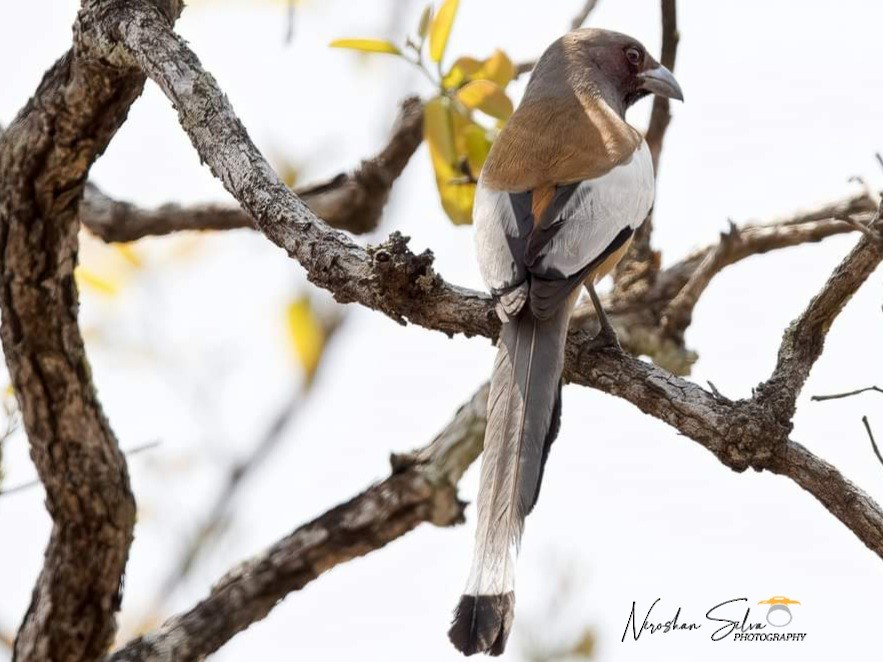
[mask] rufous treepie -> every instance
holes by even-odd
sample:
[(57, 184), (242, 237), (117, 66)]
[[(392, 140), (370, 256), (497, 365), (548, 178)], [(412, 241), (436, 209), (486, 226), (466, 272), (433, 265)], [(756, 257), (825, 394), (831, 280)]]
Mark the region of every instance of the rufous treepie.
[(616, 265), (629, 246), (633, 233), (647, 217), (654, 202), (654, 173), (649, 149), (640, 132), (625, 122), (625, 112), (633, 103), (650, 93), (682, 100), (682, 92), (672, 73), (653, 59), (639, 42), (627, 35), (596, 29), (582, 29), (570, 32), (552, 44), (538, 61), (520, 104), (495, 141), (478, 181), (473, 214), (481, 273), (495, 298), (497, 312), (503, 322), (491, 380), (477, 510), (478, 521), (471, 572), (448, 635), (456, 648), (467, 655), (483, 652), (498, 656), (504, 649), (514, 614), (514, 565), (525, 518), (536, 504), (547, 456), (559, 429), (564, 344), (569, 321), (582, 284), (587, 288), (601, 323), (597, 343), (618, 345), (593, 286)]

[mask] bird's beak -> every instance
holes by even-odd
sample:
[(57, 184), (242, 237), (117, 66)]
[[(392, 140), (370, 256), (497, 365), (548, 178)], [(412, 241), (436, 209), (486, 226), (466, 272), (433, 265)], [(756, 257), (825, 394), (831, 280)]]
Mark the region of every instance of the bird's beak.
[(683, 101), (683, 94), (680, 86), (671, 71), (661, 64), (638, 75), (641, 82), (641, 88), (651, 93), (665, 97)]

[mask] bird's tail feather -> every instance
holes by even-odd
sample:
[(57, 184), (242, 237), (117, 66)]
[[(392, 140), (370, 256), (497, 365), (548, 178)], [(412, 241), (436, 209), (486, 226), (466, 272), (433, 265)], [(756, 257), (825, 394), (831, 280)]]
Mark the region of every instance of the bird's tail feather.
[(560, 381), (563, 363), (563, 350), (571, 306), (563, 305), (548, 319), (537, 319), (526, 305), (518, 316), (503, 325), (491, 381), (478, 502), (478, 522), (472, 568), (466, 589), (455, 613), (449, 636), (454, 646), (467, 655), (483, 652), (498, 656), (504, 649), (514, 612), (514, 559), (521, 537), (524, 519), (536, 502), (548, 449), (557, 433), (560, 410)]

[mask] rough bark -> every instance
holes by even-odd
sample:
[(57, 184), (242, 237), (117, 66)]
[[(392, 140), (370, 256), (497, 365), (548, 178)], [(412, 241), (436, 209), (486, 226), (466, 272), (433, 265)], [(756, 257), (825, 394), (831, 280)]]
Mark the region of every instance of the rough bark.
[[(255, 218), (261, 231), (306, 267), (310, 279), (344, 301), (357, 301), (402, 321), (406, 319), (430, 329), (495, 337), (500, 326), (487, 297), (449, 284), (431, 270), (431, 255), (414, 256), (397, 234), (380, 247), (365, 251), (315, 217), (294, 194), (284, 187), (255, 148), (226, 98), (186, 45), (169, 28), (134, 10), (128, 23), (120, 25), (119, 42), (109, 41), (107, 48), (123, 45), (146, 73), (158, 83), (178, 110), (180, 121), (200, 155), (229, 190)], [(732, 402), (644, 362), (617, 352), (582, 352), (587, 333), (574, 328), (569, 337), (565, 375), (568, 379), (626, 398), (646, 412), (670, 424), (713, 451), (726, 464), (736, 469), (764, 468), (777, 449), (786, 442), (791, 422), (780, 420), (779, 412), (758, 399)], [(849, 287), (835, 287), (832, 295), (821, 294), (829, 323), (813, 325), (812, 333), (823, 335), (845, 301), (879, 261), (879, 254), (866, 236), (831, 279), (840, 283), (839, 271), (854, 274)]]
[[(393, 185), (422, 141), (422, 104), (418, 98), (412, 97), (405, 100), (387, 143), (378, 154), (364, 161), (352, 173), (342, 173), (326, 181), (296, 189), (296, 193), (313, 212), (333, 227), (357, 234), (369, 232), (377, 228)], [(102, 240), (109, 242), (127, 242), (150, 236), (163, 235), (178, 231), (224, 230), (255, 227), (253, 219), (241, 208), (216, 204), (186, 206), (177, 204), (167, 204), (155, 209), (142, 209), (130, 203), (110, 198), (93, 185), (88, 185), (80, 210), (80, 218), (83, 225)]]
[[(89, 168), (125, 119), (129, 106), (141, 92), (145, 78), (137, 69), (109, 66), (94, 54), (87, 34), (92, 17), (113, 11), (110, 3), (86, 2), (74, 29), (74, 47), (46, 73), (35, 94), (0, 139), (0, 302), (3, 348), (36, 468), (46, 491), (46, 505), (54, 523), (43, 567), (15, 643), (15, 660), (94, 660), (106, 650), (113, 638), (122, 578), (132, 536), (135, 508), (124, 459), (95, 394), (77, 320), (78, 297), (73, 275), (77, 257), (78, 206)], [(178, 9), (170, 4), (152, 10), (168, 29)]]
[[(34, 98), (0, 142), (0, 208), (3, 285), (1, 295), (4, 347), (55, 525), (44, 569), (16, 646), (21, 659), (95, 659), (110, 639), (134, 511), (123, 460), (94, 396), (76, 322), (76, 291), (71, 277), (76, 256), (76, 212), (90, 163), (106, 144), (142, 85), (139, 69), (158, 83), (173, 104), (198, 153), (266, 236), (302, 264), (311, 280), (343, 301), (355, 301), (393, 317), (445, 332), (494, 337), (500, 327), (487, 296), (446, 283), (432, 268), (432, 254), (413, 255), (399, 234), (366, 251), (316, 217), (302, 200), (281, 183), (252, 142), (217, 84), (152, 3), (87, 1), (78, 23), (74, 50), (49, 73)], [(865, 234), (785, 336), (775, 371), (751, 399), (733, 401), (619, 351), (586, 351), (589, 333), (577, 324), (567, 337), (565, 378), (621, 397), (701, 444), (733, 470), (768, 470), (787, 476), (812, 494), (871, 550), (883, 558), (883, 510), (832, 467), (789, 438), (794, 403), (839, 311), (881, 261), (878, 212)], [(395, 458), (392, 477), (327, 513), (224, 577), (203, 602), (113, 655), (116, 660), (198, 660), (264, 615), (289, 592), (298, 589), (330, 567), (377, 548), (425, 521), (446, 525), (458, 520), (462, 511), (453, 486), (479, 451), (486, 389), (482, 390), (461, 411), (450, 428), (425, 451)], [(713, 275), (742, 256), (820, 238), (853, 228), (859, 215), (868, 213), (866, 198), (848, 207), (849, 222), (836, 220), (829, 209), (771, 227), (748, 227), (661, 273), (654, 255), (646, 263), (654, 272), (640, 287), (620, 287), (612, 296), (614, 311), (621, 316), (651, 308), (657, 326), (676, 344), (686, 316)], [(664, 32), (677, 41), (673, 2), (663, 0)]]

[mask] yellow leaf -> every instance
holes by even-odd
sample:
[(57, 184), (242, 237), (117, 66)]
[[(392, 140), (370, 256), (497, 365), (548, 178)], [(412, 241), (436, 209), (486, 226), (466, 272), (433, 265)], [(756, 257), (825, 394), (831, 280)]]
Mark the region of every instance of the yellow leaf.
[(455, 89), (472, 79), (473, 75), (482, 68), (483, 63), (475, 58), (469, 57), (459, 57), (455, 62), (448, 73), (444, 76), (442, 81), (445, 89)]
[(430, 59), (434, 62), (438, 63), (442, 61), (459, 3), (459, 0), (445, 0), (432, 23), (429, 34), (429, 38), (430, 46), (429, 51)]
[(469, 109), (477, 109), (497, 119), (506, 119), (513, 113), (513, 104), (499, 85), (489, 80), (476, 80), (469, 83), (459, 90), (457, 94), (458, 100)]
[(451, 163), (441, 156), (430, 142), (429, 149), (435, 172), (436, 182), (443, 209), (454, 224), (460, 225), (472, 223), (472, 210), (475, 191), (475, 184), (463, 181), (465, 175), (459, 169), (456, 163)]
[(355, 39), (339, 39), (332, 41), (329, 45), (334, 48), (343, 48), (356, 50), (364, 52), (383, 53), (398, 55), (402, 54), (399, 48), (394, 44), (386, 40), (357, 38)]
[(424, 40), (427, 36), (432, 16), (432, 5), (427, 5), (424, 9), (419, 20), (417, 32), (417, 36)]
[(457, 163), (457, 155), (454, 142), (453, 121), (450, 100), (440, 96), (432, 99), (424, 105), (424, 135), (430, 147), (439, 158), (452, 168)]
[(452, 182), (445, 183), (437, 182), (443, 207), (447, 215), (455, 225), (467, 225), (472, 223), (472, 215), (474, 198), (476, 186), (472, 183)]
[(137, 254), (133, 246), (133, 243), (129, 242), (130, 243), (119, 243), (113, 244), (114, 248), (123, 259), (132, 266), (138, 268), (142, 267), (142, 260)]
[(462, 131), (464, 138), (467, 161), (472, 175), (477, 178), (487, 158), (492, 142), (488, 139), (487, 132), (482, 127), (474, 123), (470, 123)]
[(504, 88), (511, 82), (515, 75), (516, 71), (515, 67), (510, 58), (501, 50), (496, 50), (493, 54), (482, 63), (480, 68), (470, 77), (473, 79), (485, 79), (491, 81)]
[(319, 364), (325, 346), (325, 330), (321, 323), (315, 315), (310, 300), (307, 296), (302, 296), (291, 302), (288, 307), (287, 314), (289, 337), (296, 356), (308, 380), (312, 379)]
[(119, 288), (116, 283), (108, 279), (102, 277), (80, 266), (75, 269), (75, 280), (80, 288), (90, 289), (96, 292), (107, 296), (112, 297), (118, 294)]

